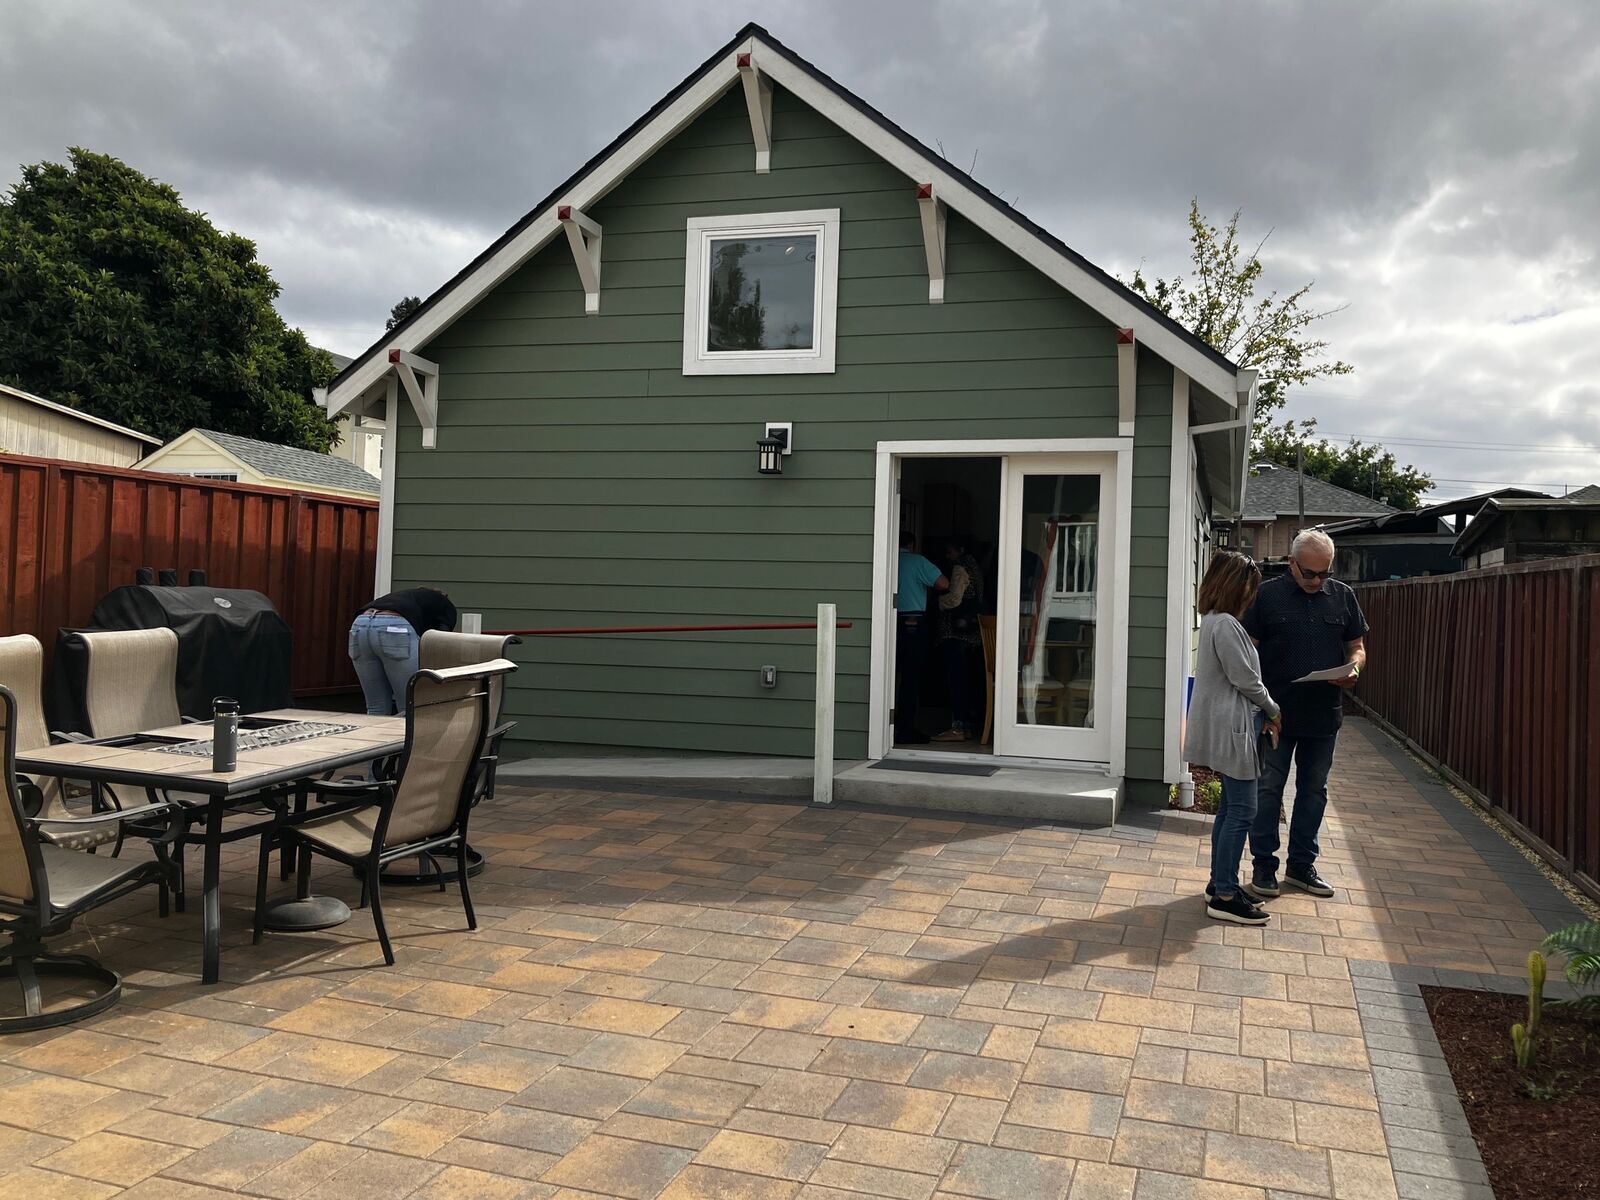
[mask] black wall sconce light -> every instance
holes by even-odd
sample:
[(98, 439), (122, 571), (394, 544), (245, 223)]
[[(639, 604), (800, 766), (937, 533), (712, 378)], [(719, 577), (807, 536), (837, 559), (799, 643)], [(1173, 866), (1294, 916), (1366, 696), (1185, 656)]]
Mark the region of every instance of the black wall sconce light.
[(758, 441), (758, 473), (765, 475), (781, 475), (783, 470), (782, 458), (792, 452), (792, 423), (766, 423), (764, 434)]

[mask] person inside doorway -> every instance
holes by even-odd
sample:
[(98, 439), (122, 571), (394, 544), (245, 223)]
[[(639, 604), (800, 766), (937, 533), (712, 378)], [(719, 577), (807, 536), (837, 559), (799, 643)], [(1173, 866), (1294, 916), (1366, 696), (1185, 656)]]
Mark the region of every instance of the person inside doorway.
[(920, 704), (926, 664), (930, 651), (929, 588), (945, 591), (950, 582), (934, 563), (917, 552), (914, 533), (902, 532), (899, 551), (896, 602), (896, 637), (895, 740), (897, 744), (926, 744), (930, 739), (916, 727), (916, 715)]
[(981, 653), (980, 614), (982, 610), (983, 580), (980, 565), (969, 552), (967, 538), (952, 538), (946, 542), (945, 551), (949, 588), (938, 600), (938, 654), (944, 670), (951, 713), (951, 727), (934, 739), (941, 742), (964, 742), (976, 739), (981, 732), (979, 692), (983, 682), (973, 666)]

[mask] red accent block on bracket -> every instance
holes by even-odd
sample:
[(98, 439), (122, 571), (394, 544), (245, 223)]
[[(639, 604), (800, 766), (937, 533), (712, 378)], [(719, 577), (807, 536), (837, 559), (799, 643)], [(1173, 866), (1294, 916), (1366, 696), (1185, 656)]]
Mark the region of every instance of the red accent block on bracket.
[(402, 351), (397, 348), (391, 349), (388, 353), (388, 360), (391, 364), (395, 364), (401, 362)]
[(930, 181), (929, 183), (918, 183), (916, 190), (917, 199), (928, 199), (933, 197), (933, 185)]
[(751, 52), (741, 52), (737, 54), (736, 63), (738, 69), (743, 70), (751, 69), (753, 62), (753, 56)]
[(1134, 330), (1130, 328), (1119, 328), (1116, 331), (1116, 344), (1121, 345), (1131, 345), (1135, 343), (1135, 337)]
[(572, 216), (572, 206), (568, 205), (563, 205), (558, 207), (558, 220), (565, 222), (571, 220)]

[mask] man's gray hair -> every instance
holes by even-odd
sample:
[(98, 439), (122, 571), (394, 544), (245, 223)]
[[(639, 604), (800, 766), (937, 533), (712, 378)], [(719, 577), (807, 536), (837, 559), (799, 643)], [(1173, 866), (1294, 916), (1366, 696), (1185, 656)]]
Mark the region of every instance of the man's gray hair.
[(1308, 548), (1327, 554), (1331, 560), (1334, 553), (1334, 543), (1327, 534), (1317, 529), (1307, 529), (1299, 532), (1293, 540), (1290, 551), (1291, 557), (1298, 557), (1301, 551)]

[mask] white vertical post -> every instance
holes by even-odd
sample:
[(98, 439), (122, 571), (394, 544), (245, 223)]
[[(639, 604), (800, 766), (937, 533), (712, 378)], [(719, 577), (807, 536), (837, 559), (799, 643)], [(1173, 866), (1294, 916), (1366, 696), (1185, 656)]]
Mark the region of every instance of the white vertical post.
[(817, 607), (817, 650), (815, 684), (815, 734), (813, 804), (830, 805), (833, 799), (835, 704), (835, 662), (837, 619), (836, 604), (823, 603)]
[(482, 614), (474, 612), (461, 613), (462, 632), (469, 634), (482, 634)]

